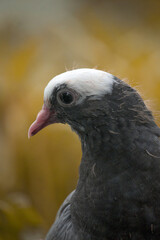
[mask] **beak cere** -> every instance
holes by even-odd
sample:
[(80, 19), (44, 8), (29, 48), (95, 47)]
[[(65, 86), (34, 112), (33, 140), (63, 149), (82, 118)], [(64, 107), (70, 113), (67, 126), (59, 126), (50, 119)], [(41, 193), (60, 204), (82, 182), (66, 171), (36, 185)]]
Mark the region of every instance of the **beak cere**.
[(42, 108), (42, 109), (38, 114), (36, 120), (33, 122), (28, 131), (28, 138), (30, 138), (30, 137), (35, 135), (37, 133), (42, 129), (47, 126), (53, 123), (57, 123), (56, 122), (55, 112), (53, 108), (52, 110), (48, 109), (44, 104)]

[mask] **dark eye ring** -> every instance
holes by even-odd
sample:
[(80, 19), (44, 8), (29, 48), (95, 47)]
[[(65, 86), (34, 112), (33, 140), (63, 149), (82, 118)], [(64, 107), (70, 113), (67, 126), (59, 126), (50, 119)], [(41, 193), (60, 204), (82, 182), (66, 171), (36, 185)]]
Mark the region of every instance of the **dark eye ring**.
[(60, 104), (64, 106), (69, 106), (73, 104), (75, 100), (74, 92), (73, 94), (71, 91), (64, 89), (66, 90), (62, 90), (58, 92), (57, 99)]

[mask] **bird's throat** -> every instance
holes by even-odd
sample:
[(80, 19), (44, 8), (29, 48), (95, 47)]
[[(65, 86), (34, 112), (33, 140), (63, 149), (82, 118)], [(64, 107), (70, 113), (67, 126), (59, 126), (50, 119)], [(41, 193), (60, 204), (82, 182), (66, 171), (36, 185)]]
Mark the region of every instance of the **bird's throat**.
[[(97, 230), (102, 229), (103, 221), (106, 222), (106, 213), (108, 207), (109, 209), (109, 204), (112, 204), (111, 209), (115, 207), (118, 196), (116, 193), (118, 186), (117, 184), (114, 189), (111, 189), (110, 184), (113, 179), (122, 174), (128, 166), (122, 163), (120, 169), (119, 159), (115, 157), (120, 149), (116, 148), (114, 149), (112, 144), (108, 141), (119, 141), (116, 136), (112, 136), (104, 138), (103, 133), (99, 131), (98, 133), (93, 131), (92, 133), (82, 139), (82, 148), (83, 152), (82, 159), (79, 171), (79, 179), (74, 198), (72, 204), (71, 209), (73, 216), (72, 216), (78, 227), (83, 228), (83, 224), (88, 224), (88, 228), (91, 228), (90, 232), (94, 232), (93, 225)], [(108, 197), (111, 198), (106, 206), (105, 202)], [(87, 222), (89, 218), (93, 220), (91, 221)], [(118, 185), (118, 179), (117, 182)]]

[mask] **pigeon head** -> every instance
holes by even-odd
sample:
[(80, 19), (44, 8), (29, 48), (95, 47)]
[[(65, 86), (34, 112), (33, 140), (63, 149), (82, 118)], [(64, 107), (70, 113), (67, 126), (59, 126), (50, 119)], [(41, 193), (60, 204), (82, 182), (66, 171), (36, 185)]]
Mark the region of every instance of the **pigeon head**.
[(96, 113), (96, 108), (95, 104), (100, 101), (103, 96), (107, 94), (111, 94), (114, 80), (114, 77), (109, 73), (94, 69), (75, 69), (77, 70), (68, 71), (57, 76), (52, 79), (48, 84), (45, 89), (44, 94), (44, 104), (41, 111), (39, 113), (35, 122), (31, 126), (28, 133), (29, 137), (33, 136), (43, 128), (50, 124), (57, 123), (68, 123), (73, 129), (77, 128), (81, 131), (85, 130), (85, 119), (87, 120)]
[(145, 116), (144, 109), (148, 116), (150, 115), (141, 98), (135, 90), (128, 85), (111, 74), (100, 70), (84, 68), (86, 69), (78, 69), (65, 72), (53, 78), (46, 87), (44, 93), (44, 104), (35, 121), (31, 126), (27, 135), (30, 137), (34, 135), (49, 124), (58, 123), (66, 123), (70, 125), (72, 129), (80, 135), (88, 132), (99, 127), (97, 126), (108, 124), (109, 129), (116, 122), (120, 121), (124, 122), (124, 119), (133, 120), (137, 121), (137, 119), (144, 121)]

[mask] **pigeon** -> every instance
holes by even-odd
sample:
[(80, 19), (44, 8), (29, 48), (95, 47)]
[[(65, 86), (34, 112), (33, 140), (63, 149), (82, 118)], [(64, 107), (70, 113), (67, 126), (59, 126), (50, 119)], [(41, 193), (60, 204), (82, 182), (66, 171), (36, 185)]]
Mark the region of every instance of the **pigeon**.
[(95, 69), (83, 68), (68, 71), (56, 76), (49, 82), (44, 91), (44, 104), (35, 121), (29, 129), (28, 136), (31, 137), (50, 124), (56, 123), (69, 124), (72, 130), (76, 132), (80, 138), (82, 150), (82, 157), (79, 172), (79, 178), (76, 189), (70, 193), (58, 211), (56, 218), (47, 235), (46, 240), (160, 240), (160, 129), (156, 124), (153, 116), (136, 90), (123, 81), (109, 73)]

